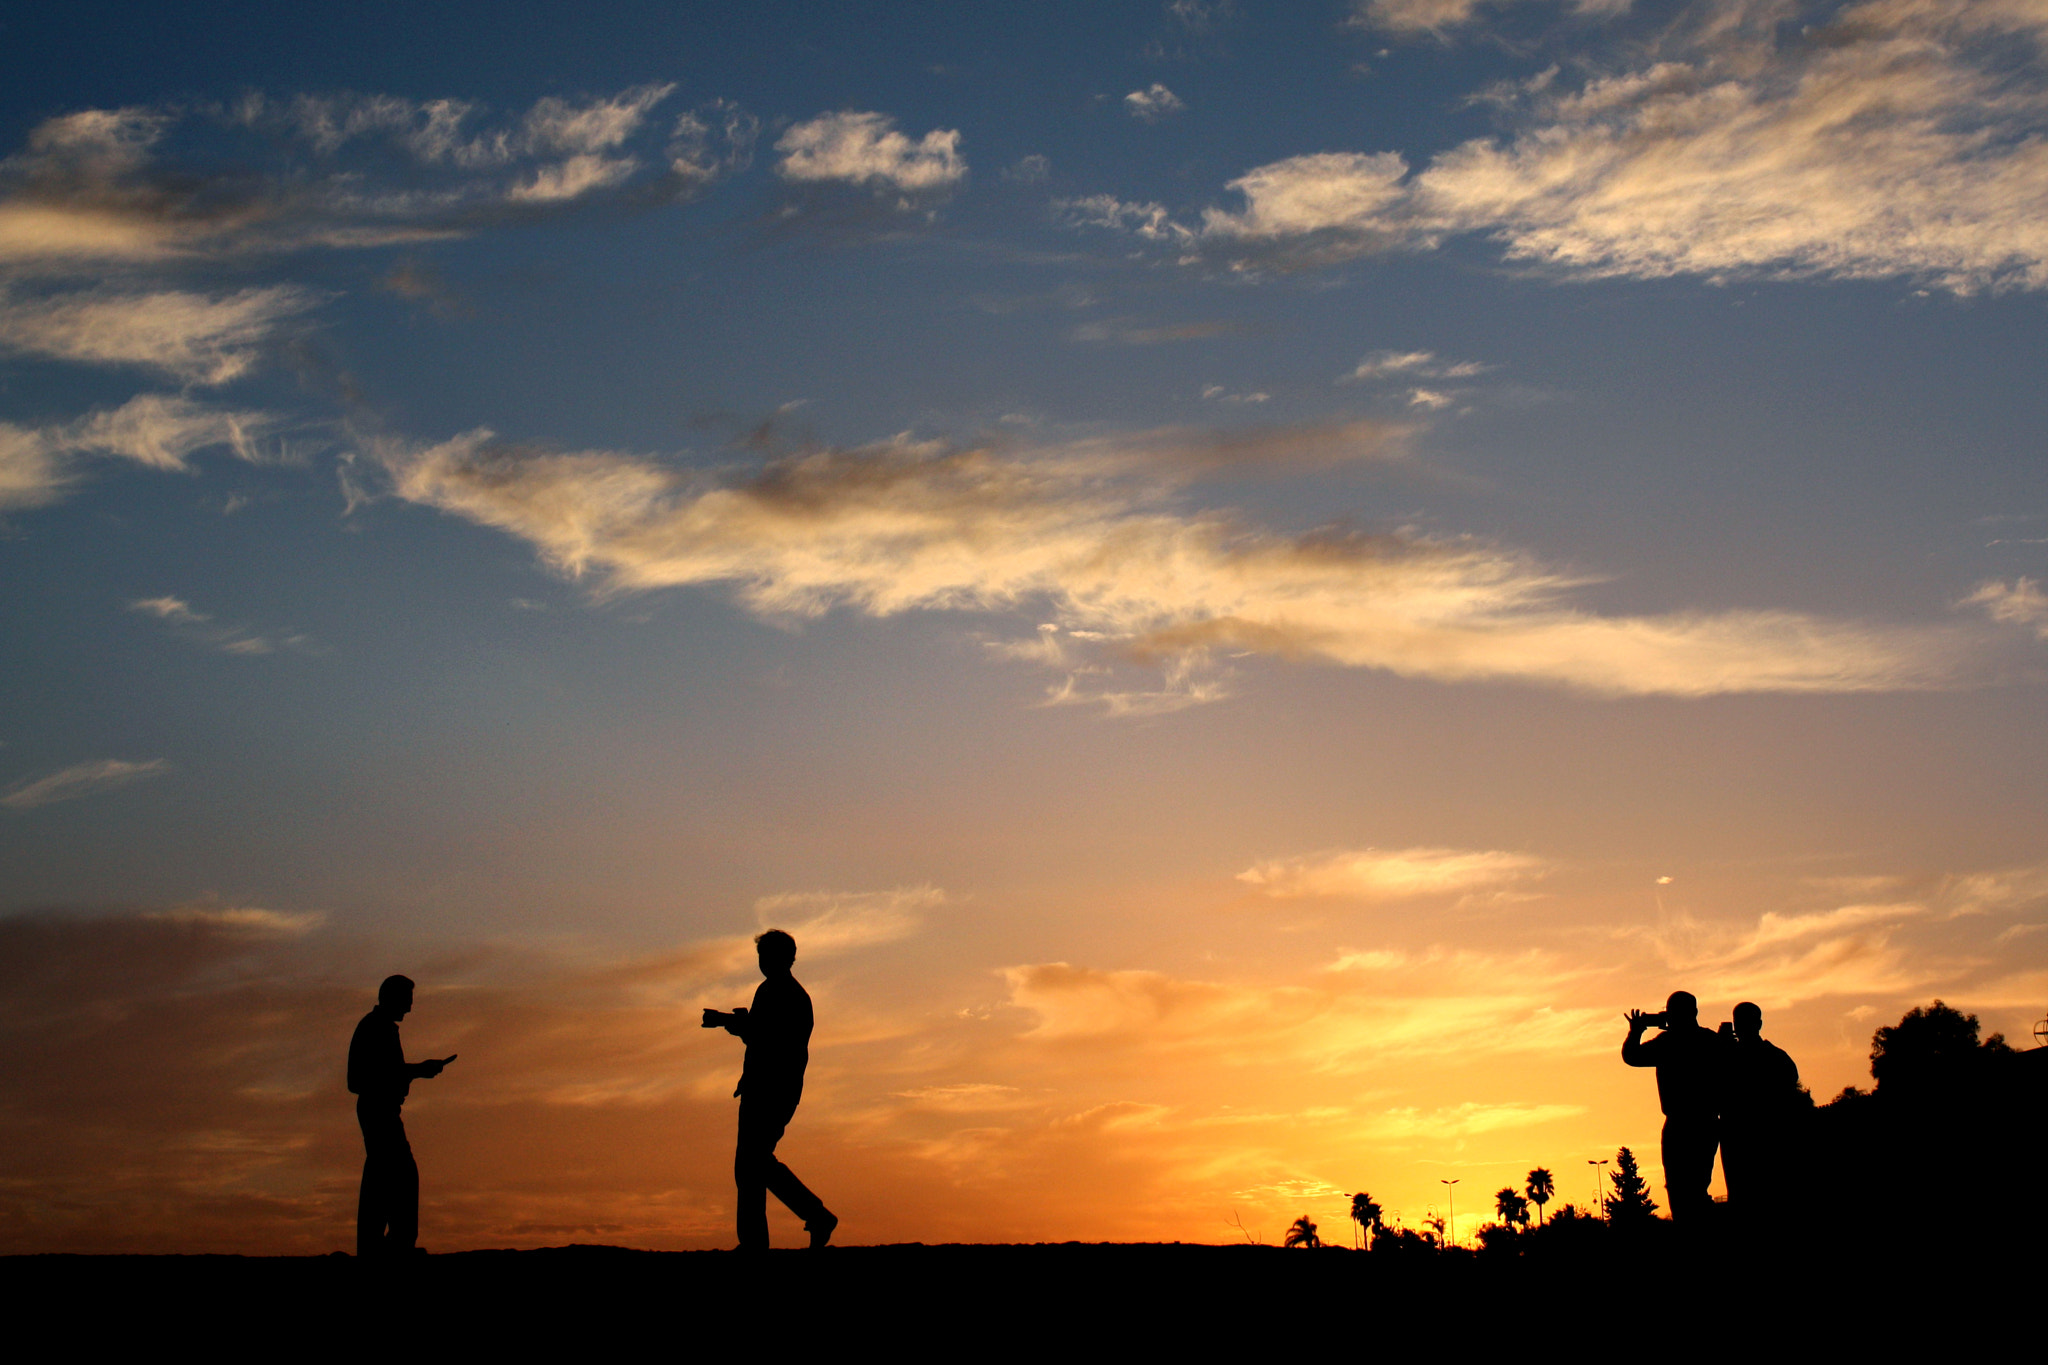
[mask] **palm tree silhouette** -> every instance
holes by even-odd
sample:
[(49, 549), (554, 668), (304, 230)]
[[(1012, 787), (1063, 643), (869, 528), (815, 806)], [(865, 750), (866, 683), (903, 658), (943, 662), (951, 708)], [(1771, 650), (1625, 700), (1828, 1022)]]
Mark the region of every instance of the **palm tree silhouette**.
[(1283, 1243), (1284, 1247), (1302, 1246), (1311, 1249), (1321, 1248), (1321, 1244), (1316, 1225), (1307, 1214), (1303, 1214), (1290, 1226)]
[(1351, 1219), (1359, 1225), (1362, 1233), (1370, 1234), (1378, 1231), (1381, 1227), (1382, 1209), (1371, 1197), (1369, 1193), (1361, 1192), (1353, 1195), (1350, 1213)]
[(1535, 1168), (1528, 1173), (1525, 1190), (1527, 1197), (1537, 1208), (1539, 1224), (1543, 1221), (1545, 1207), (1555, 1193), (1555, 1182), (1552, 1174), (1547, 1168)]
[(1504, 1187), (1496, 1193), (1496, 1212), (1502, 1223), (1511, 1227), (1525, 1226), (1528, 1220), (1528, 1200), (1512, 1187)]

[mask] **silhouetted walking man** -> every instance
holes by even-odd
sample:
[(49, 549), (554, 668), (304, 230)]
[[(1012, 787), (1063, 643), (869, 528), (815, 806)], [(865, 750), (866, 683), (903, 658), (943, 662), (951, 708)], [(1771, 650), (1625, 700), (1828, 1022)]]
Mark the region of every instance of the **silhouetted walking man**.
[(413, 1079), (436, 1077), (453, 1058), (406, 1063), (397, 1025), (412, 1009), (415, 982), (396, 974), (381, 982), (377, 1005), (358, 1023), (350, 1044), (347, 1068), (347, 1088), (358, 1096), (357, 1111), (366, 1153), (359, 1199), (357, 1255), (364, 1258), (406, 1254), (415, 1250), (418, 1228), (418, 1172), (400, 1113)]
[[(1710, 1186), (1718, 1140), (1727, 1041), (1697, 1023), (1698, 1004), (1691, 992), (1673, 991), (1661, 1019), (1632, 1009), (1626, 1016), (1629, 1030), (1621, 1055), (1628, 1066), (1655, 1067), (1660, 1104), (1665, 1117), (1661, 1143), (1668, 1204), (1675, 1221), (1694, 1221), (1711, 1206)], [(1640, 1035), (1651, 1025), (1664, 1030), (1646, 1043)]]
[(1727, 1071), (1722, 1117), (1722, 1160), (1731, 1210), (1747, 1217), (1768, 1213), (1776, 1204), (1798, 1099), (1798, 1070), (1791, 1056), (1761, 1037), (1761, 1009), (1746, 1001), (1734, 1008), (1732, 1025), (1723, 1025)]
[(772, 928), (755, 939), (762, 980), (750, 1007), (728, 1012), (705, 1009), (703, 1027), (723, 1027), (746, 1042), (742, 1077), (735, 1093), (741, 1100), (734, 1167), (740, 1249), (765, 1251), (770, 1246), (765, 1197), (770, 1191), (804, 1221), (813, 1248), (826, 1247), (838, 1220), (774, 1153), (800, 1101), (814, 1019), (811, 998), (791, 974), (797, 946), (789, 934)]

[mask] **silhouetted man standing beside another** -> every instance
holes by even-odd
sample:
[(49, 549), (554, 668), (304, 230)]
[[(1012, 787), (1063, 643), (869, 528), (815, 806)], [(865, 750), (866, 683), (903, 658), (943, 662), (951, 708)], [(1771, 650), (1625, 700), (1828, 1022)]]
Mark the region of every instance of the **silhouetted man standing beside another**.
[(415, 982), (396, 974), (381, 982), (377, 1005), (357, 1024), (348, 1053), (347, 1088), (358, 1096), (357, 1111), (366, 1151), (359, 1201), (357, 1255), (364, 1258), (407, 1254), (415, 1249), (418, 1229), (418, 1172), (400, 1113), (413, 1079), (436, 1077), (453, 1057), (413, 1064), (405, 1062), (397, 1025), (412, 1009)]
[(1752, 1002), (1735, 1006), (1732, 1025), (1722, 1025), (1728, 1068), (1722, 1127), (1722, 1161), (1731, 1209), (1746, 1218), (1768, 1213), (1775, 1204), (1791, 1126), (1799, 1099), (1797, 1066), (1787, 1053), (1761, 1037), (1761, 1009)]
[(813, 1248), (826, 1247), (838, 1220), (774, 1153), (800, 1101), (814, 1019), (810, 996), (791, 974), (797, 946), (789, 934), (772, 928), (755, 939), (762, 980), (750, 1007), (728, 1012), (705, 1009), (703, 1027), (723, 1027), (746, 1042), (742, 1079), (735, 1093), (741, 1100), (734, 1167), (740, 1249), (765, 1251), (770, 1246), (765, 1197), (770, 1191), (804, 1221)]
[[(1668, 1204), (1674, 1221), (1694, 1221), (1712, 1204), (1709, 1192), (1718, 1140), (1727, 1041), (1697, 1023), (1698, 1004), (1691, 992), (1679, 991), (1671, 993), (1662, 1019), (1632, 1009), (1626, 1016), (1629, 1030), (1621, 1055), (1628, 1066), (1655, 1067), (1660, 1104), (1665, 1117), (1661, 1143)], [(1645, 1043), (1641, 1033), (1654, 1024), (1664, 1031)]]

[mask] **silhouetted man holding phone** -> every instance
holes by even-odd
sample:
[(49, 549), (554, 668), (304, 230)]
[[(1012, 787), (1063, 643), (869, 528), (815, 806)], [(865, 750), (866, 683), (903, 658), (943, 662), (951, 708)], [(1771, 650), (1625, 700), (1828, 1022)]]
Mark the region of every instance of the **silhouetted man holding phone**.
[(358, 1023), (351, 1041), (347, 1067), (347, 1088), (358, 1096), (357, 1113), (366, 1151), (359, 1201), (357, 1255), (364, 1258), (404, 1255), (415, 1250), (418, 1230), (418, 1171), (400, 1114), (413, 1079), (436, 1077), (456, 1057), (412, 1063), (405, 1062), (397, 1025), (412, 1009), (415, 982), (398, 974), (381, 982), (377, 1005)]
[(762, 980), (750, 1007), (727, 1012), (706, 1008), (702, 1027), (722, 1027), (747, 1043), (742, 1078), (735, 1093), (741, 1100), (734, 1167), (740, 1249), (765, 1251), (770, 1246), (765, 1197), (770, 1191), (804, 1221), (812, 1249), (826, 1247), (838, 1220), (774, 1153), (800, 1101), (814, 1019), (811, 999), (792, 973), (796, 944), (789, 934), (772, 928), (755, 939)]
[[(1728, 1041), (1698, 1024), (1698, 1002), (1690, 992), (1676, 991), (1669, 996), (1663, 1015), (1630, 1010), (1626, 1017), (1629, 1029), (1621, 1056), (1630, 1067), (1655, 1067), (1660, 1104), (1665, 1117), (1661, 1145), (1668, 1203), (1675, 1222), (1695, 1221), (1711, 1207), (1710, 1187), (1719, 1135)], [(1663, 1031), (1648, 1041), (1641, 1040), (1645, 1028), (1657, 1027)]]
[(1731, 1209), (1746, 1218), (1769, 1213), (1778, 1202), (1778, 1187), (1799, 1099), (1798, 1067), (1787, 1053), (1761, 1037), (1762, 1012), (1759, 1006), (1745, 1001), (1734, 1008), (1731, 1024), (1722, 1025), (1722, 1037), (1728, 1045), (1728, 1078), (1722, 1113), (1722, 1161)]

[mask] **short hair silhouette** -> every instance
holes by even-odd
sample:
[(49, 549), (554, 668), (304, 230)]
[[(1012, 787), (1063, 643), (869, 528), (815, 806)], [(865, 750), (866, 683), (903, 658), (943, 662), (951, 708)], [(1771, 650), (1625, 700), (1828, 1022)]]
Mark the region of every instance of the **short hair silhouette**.
[(416, 983), (405, 975), (394, 974), (384, 979), (380, 984), (378, 991), (378, 1003), (386, 1003), (399, 996), (413, 994), (416, 988)]
[(1761, 1028), (1762, 1011), (1759, 1006), (1751, 1002), (1744, 1002), (1736, 1005), (1732, 1013), (1732, 1017), (1738, 1032), (1753, 1034)]
[(1671, 993), (1667, 1000), (1666, 1010), (1667, 1014), (1679, 1015), (1688, 1019), (1697, 1020), (1699, 1009), (1697, 998), (1690, 992), (1679, 990)]
[(793, 964), (796, 954), (796, 943), (791, 935), (779, 929), (769, 929), (757, 936), (754, 940), (758, 955), (765, 960), (779, 962), (785, 965)]

